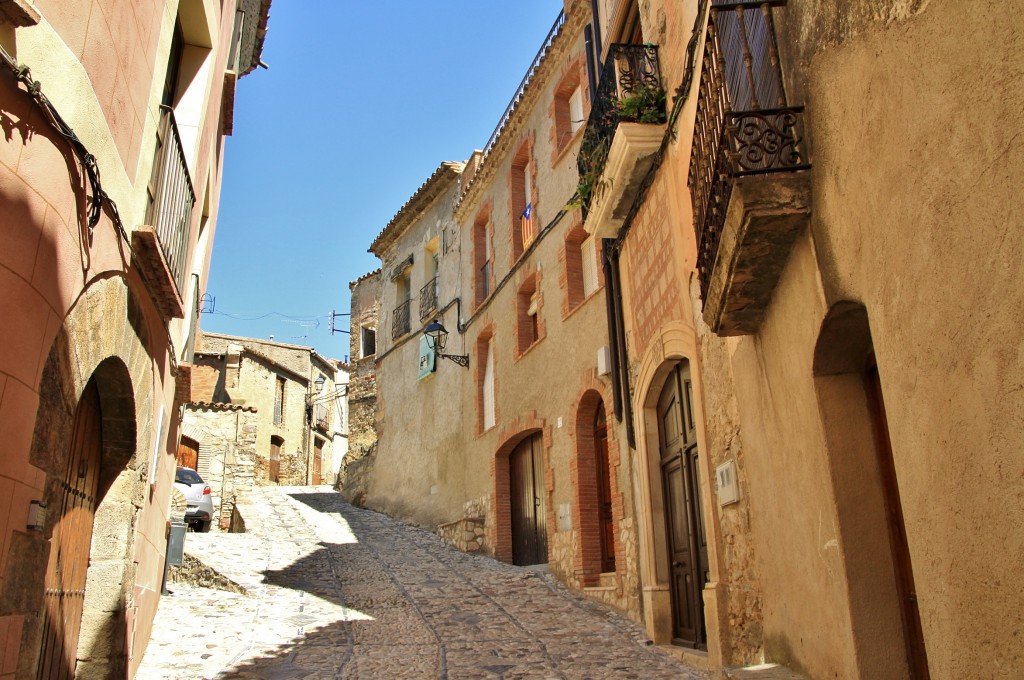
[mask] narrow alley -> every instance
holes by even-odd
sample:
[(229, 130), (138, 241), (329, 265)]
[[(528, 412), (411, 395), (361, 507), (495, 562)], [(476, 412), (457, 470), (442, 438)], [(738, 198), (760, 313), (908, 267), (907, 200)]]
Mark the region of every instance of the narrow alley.
[(246, 533), (186, 535), (186, 553), (231, 583), (216, 589), (172, 581), (160, 603), (152, 637), (137, 676), (143, 678), (655, 678), (695, 679), (708, 677), (646, 642), (642, 627), (597, 604), (573, 594), (547, 574), (456, 551), (430, 533), (400, 523), (372, 511), (353, 508), (326, 487), (264, 487), (254, 487), (250, 504), (245, 505)]

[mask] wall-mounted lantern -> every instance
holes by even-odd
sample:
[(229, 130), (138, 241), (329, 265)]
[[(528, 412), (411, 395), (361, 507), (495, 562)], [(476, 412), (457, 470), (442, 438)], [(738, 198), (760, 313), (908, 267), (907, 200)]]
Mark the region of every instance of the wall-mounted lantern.
[(424, 335), (427, 339), (428, 346), (433, 349), (438, 357), (446, 358), (456, 363), (465, 368), (469, 367), (469, 355), (453, 355), (443, 353), (449, 333), (439, 321), (433, 320), (424, 330)]

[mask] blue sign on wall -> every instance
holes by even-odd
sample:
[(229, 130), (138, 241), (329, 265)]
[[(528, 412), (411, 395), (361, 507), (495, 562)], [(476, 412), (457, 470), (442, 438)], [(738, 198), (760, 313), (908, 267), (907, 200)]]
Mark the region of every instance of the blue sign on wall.
[(419, 354), (419, 359), (418, 380), (432, 374), (435, 370), (435, 363), (436, 359), (435, 352), (430, 346), (426, 336), (420, 337)]

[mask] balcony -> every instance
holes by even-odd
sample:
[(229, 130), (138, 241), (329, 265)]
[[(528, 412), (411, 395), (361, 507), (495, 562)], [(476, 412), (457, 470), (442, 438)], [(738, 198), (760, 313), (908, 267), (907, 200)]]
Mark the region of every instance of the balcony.
[(135, 261), (165, 319), (184, 317), (183, 300), (192, 212), (196, 199), (172, 109), (161, 107), (156, 158), (148, 187), (149, 203), (145, 225), (137, 228), (132, 235), (132, 248)]
[(584, 213), (586, 232), (605, 238), (614, 238), (626, 219), (661, 146), (666, 126), (665, 92), (661, 80), (657, 46), (651, 45), (612, 44), (603, 70), (578, 156), (579, 195)]
[(788, 105), (779, 60), (773, 13), (785, 0), (755, 1), (713, 0), (704, 48), (688, 183), (691, 191), (697, 247), (697, 262), (706, 322), (719, 335), (753, 334), (759, 328), (794, 241), (810, 217), (810, 176), (805, 171), (811, 167), (804, 149), (802, 127), (803, 107)]
[(407, 300), (403, 303), (394, 309), (392, 324), (392, 340), (396, 340), (401, 337), (409, 333), (411, 329), (410, 318), (411, 300)]
[(432, 315), (437, 310), (438, 302), (437, 277), (435, 276), (425, 285), (420, 289), (419, 302), (419, 315), (420, 321), (424, 321)]

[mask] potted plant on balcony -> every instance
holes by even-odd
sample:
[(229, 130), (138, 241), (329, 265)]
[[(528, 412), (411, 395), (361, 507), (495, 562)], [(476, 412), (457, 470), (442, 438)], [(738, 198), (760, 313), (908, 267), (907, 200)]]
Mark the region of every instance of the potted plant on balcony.
[(666, 93), (664, 88), (658, 87), (641, 86), (636, 91), (619, 98), (614, 105), (619, 122), (632, 122), (654, 124), (661, 124), (666, 122)]

